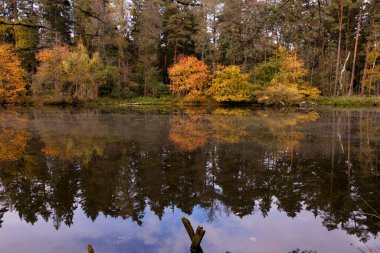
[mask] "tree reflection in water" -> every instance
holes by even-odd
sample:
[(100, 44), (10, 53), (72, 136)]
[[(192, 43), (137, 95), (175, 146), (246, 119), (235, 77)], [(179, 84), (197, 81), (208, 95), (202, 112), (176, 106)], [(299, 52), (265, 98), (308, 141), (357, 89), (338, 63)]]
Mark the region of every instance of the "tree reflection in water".
[(52, 219), (57, 230), (62, 224), (69, 226), (73, 224), (74, 211), (80, 206), (88, 217), (94, 221), (101, 212), (108, 216), (132, 220), (141, 225), (144, 219), (144, 210), (148, 206), (159, 218), (163, 217), (165, 208), (174, 206), (189, 216), (197, 205), (204, 209), (210, 222), (218, 218), (221, 213), (232, 213), (240, 217), (259, 212), (266, 217), (274, 204), (290, 217), (296, 217), (299, 212), (305, 209), (322, 218), (324, 226), (330, 230), (340, 228), (365, 240), (380, 233), (380, 220), (374, 215), (380, 211), (379, 150), (380, 112), (356, 111), (310, 112), (233, 109), (219, 109), (210, 112), (190, 110), (167, 114), (143, 112), (123, 112), (84, 110), (76, 111), (65, 110), (57, 111), (3, 111), (0, 119), (1, 136), (0, 144), (0, 221), (7, 209), (16, 210), (21, 218), (32, 225), (41, 217), (45, 220)]

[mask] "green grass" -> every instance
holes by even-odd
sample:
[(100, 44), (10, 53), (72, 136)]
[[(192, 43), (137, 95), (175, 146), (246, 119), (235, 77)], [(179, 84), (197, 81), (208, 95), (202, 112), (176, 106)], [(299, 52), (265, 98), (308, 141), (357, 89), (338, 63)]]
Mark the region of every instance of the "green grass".
[(322, 97), (316, 100), (315, 102), (320, 105), (338, 106), (347, 107), (352, 107), (371, 106), (379, 106), (380, 104), (380, 96), (372, 96), (368, 97), (364, 96), (353, 96), (349, 97), (347, 96), (344, 96), (340, 97)]
[(159, 98), (153, 97), (138, 97), (129, 99), (121, 100), (106, 98), (100, 98), (95, 101), (86, 103), (86, 105), (94, 107), (121, 107), (136, 106), (134, 105), (141, 106), (153, 106), (157, 107), (182, 106), (195, 106), (200, 105), (207, 106), (211, 106), (215, 104), (212, 100), (200, 103), (186, 101), (186, 99), (178, 97), (172, 96), (164, 96)]
[[(200, 105), (195, 103), (185, 101), (185, 99), (172, 96), (164, 96), (159, 98), (153, 97), (139, 97), (128, 99), (121, 99), (101, 98), (91, 101), (79, 103), (81, 106), (97, 108), (95, 107), (101, 107), (122, 108), (134, 106), (153, 107), (158, 107), (162, 108), (167, 107), (176, 107)], [(351, 97), (345, 96), (339, 97), (322, 97), (315, 100), (313, 102), (318, 105), (323, 106), (354, 107), (369, 107), (380, 106), (380, 96), (372, 96), (368, 97), (364, 96), (353, 96)], [(56, 101), (50, 97), (45, 97), (36, 98), (27, 97), (20, 101), (19, 105), (30, 106), (62, 105), (62, 103)], [(216, 106), (220, 105), (210, 100), (209, 102), (200, 104), (204, 106)], [(66, 105), (70, 105), (70, 101), (67, 101)]]
[(125, 107), (137, 105), (146, 106), (167, 106), (178, 105), (182, 104), (182, 103), (181, 99), (174, 97), (170, 96), (166, 96), (158, 98), (154, 97), (139, 97), (128, 99), (116, 99), (104, 98), (100, 98), (95, 101), (87, 103), (86, 104), (87, 106), (94, 107)]

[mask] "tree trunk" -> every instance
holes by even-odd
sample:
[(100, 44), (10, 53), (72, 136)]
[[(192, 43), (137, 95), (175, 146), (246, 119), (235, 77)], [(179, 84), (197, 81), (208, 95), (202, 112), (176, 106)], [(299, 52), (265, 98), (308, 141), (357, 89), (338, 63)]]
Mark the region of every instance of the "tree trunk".
[(339, 35), (337, 52), (336, 67), (335, 79), (334, 90), (334, 96), (337, 96), (337, 88), (339, 75), (340, 61), (341, 44), (342, 34), (343, 13), (343, 3), (340, 3), (339, 10), (339, 15), (338, 13), (339, 19)]
[(354, 81), (355, 73), (356, 60), (358, 43), (361, 26), (362, 17), (363, 13), (363, 2), (362, 2), (360, 7), (359, 18), (357, 26), (354, 51), (352, 67), (351, 78), (349, 90), (348, 96), (354, 95), (353, 94), (353, 85)]
[(174, 57), (173, 62), (176, 63), (177, 61), (177, 55), (178, 41), (178, 37), (175, 42)]
[(363, 71), (363, 77), (361, 83), (361, 96), (364, 96), (365, 90), (366, 73), (368, 71), (366, 71), (368, 67), (369, 48), (370, 44), (368, 43), (367, 42), (366, 50), (366, 54), (365, 63)]
[(345, 71), (347, 62), (348, 62), (350, 56), (350, 52), (349, 51), (345, 61), (342, 69), (340, 74), (339, 83), (339, 89), (337, 93), (337, 95), (339, 95), (339, 91), (341, 91), (343, 95), (343, 75)]

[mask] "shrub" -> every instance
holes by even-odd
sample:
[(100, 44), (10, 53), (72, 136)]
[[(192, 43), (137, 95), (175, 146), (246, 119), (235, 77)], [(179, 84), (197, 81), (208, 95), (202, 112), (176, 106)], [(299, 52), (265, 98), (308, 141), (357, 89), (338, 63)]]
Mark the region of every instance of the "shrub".
[(308, 71), (304, 68), (304, 64), (302, 60), (298, 59), (296, 55), (287, 51), (283, 48), (280, 48), (274, 57), (267, 63), (265, 63), (256, 68), (253, 72), (257, 77), (258, 83), (262, 85), (261, 91), (257, 93), (257, 101), (268, 104), (278, 104), (287, 105), (297, 103), (305, 99), (315, 99), (319, 97), (320, 92), (318, 88), (311, 86), (303, 80)]
[(300, 91), (297, 86), (298, 85), (293, 84), (273, 83), (257, 94), (257, 98), (260, 103), (273, 104), (281, 105), (284, 106), (300, 102), (302, 101), (303, 97)]
[(212, 84), (208, 91), (216, 101), (221, 102), (247, 102), (251, 100), (252, 94), (252, 88), (248, 81), (249, 75), (241, 73), (240, 67), (232, 65), (227, 67), (220, 67), (215, 73), (215, 75), (212, 81)]

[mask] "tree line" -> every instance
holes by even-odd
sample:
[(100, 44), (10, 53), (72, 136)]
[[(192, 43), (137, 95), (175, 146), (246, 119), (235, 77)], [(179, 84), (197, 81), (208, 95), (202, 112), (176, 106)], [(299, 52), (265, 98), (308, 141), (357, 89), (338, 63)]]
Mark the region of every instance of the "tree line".
[[(380, 73), (379, 60), (380, 56), (379, 45), (379, 2), (375, 0), (312, 0), (267, 0), (263, 1), (249, 0), (84, 0), (2, 0), (0, 8), (0, 43), (8, 43), (0, 49), (3, 56), (10, 50), (13, 57), (18, 56), (20, 63), (10, 67), (5, 63), (0, 63), (1, 70), (11, 69), (21, 75), (22, 82), (15, 85), (8, 75), (0, 76), (3, 90), (12, 83), (15, 94), (25, 87), (25, 93), (47, 94), (57, 96), (61, 99), (67, 94), (78, 99), (102, 96), (117, 98), (130, 98), (136, 96), (161, 96), (173, 91), (171, 84), (173, 79), (169, 71), (185, 57), (194, 57), (207, 66), (207, 74), (211, 77), (204, 83), (213, 91), (215, 100), (236, 101), (235, 97), (222, 93), (226, 90), (233, 94), (238, 90), (238, 102), (247, 96), (268, 103), (279, 95), (286, 94), (281, 103), (313, 97), (320, 91), (322, 95), (332, 96), (360, 94), (365, 95), (379, 94)], [(280, 58), (287, 68), (296, 69), (293, 76), (276, 75), (281, 69), (276, 61), (284, 50), (289, 54), (289, 58)], [(209, 93), (196, 87), (190, 95)], [(230, 71), (240, 74), (234, 78)], [(247, 74), (249, 86), (244, 85)], [(27, 73), (14, 69), (23, 68)], [(211, 88), (216, 79), (218, 84)]]

